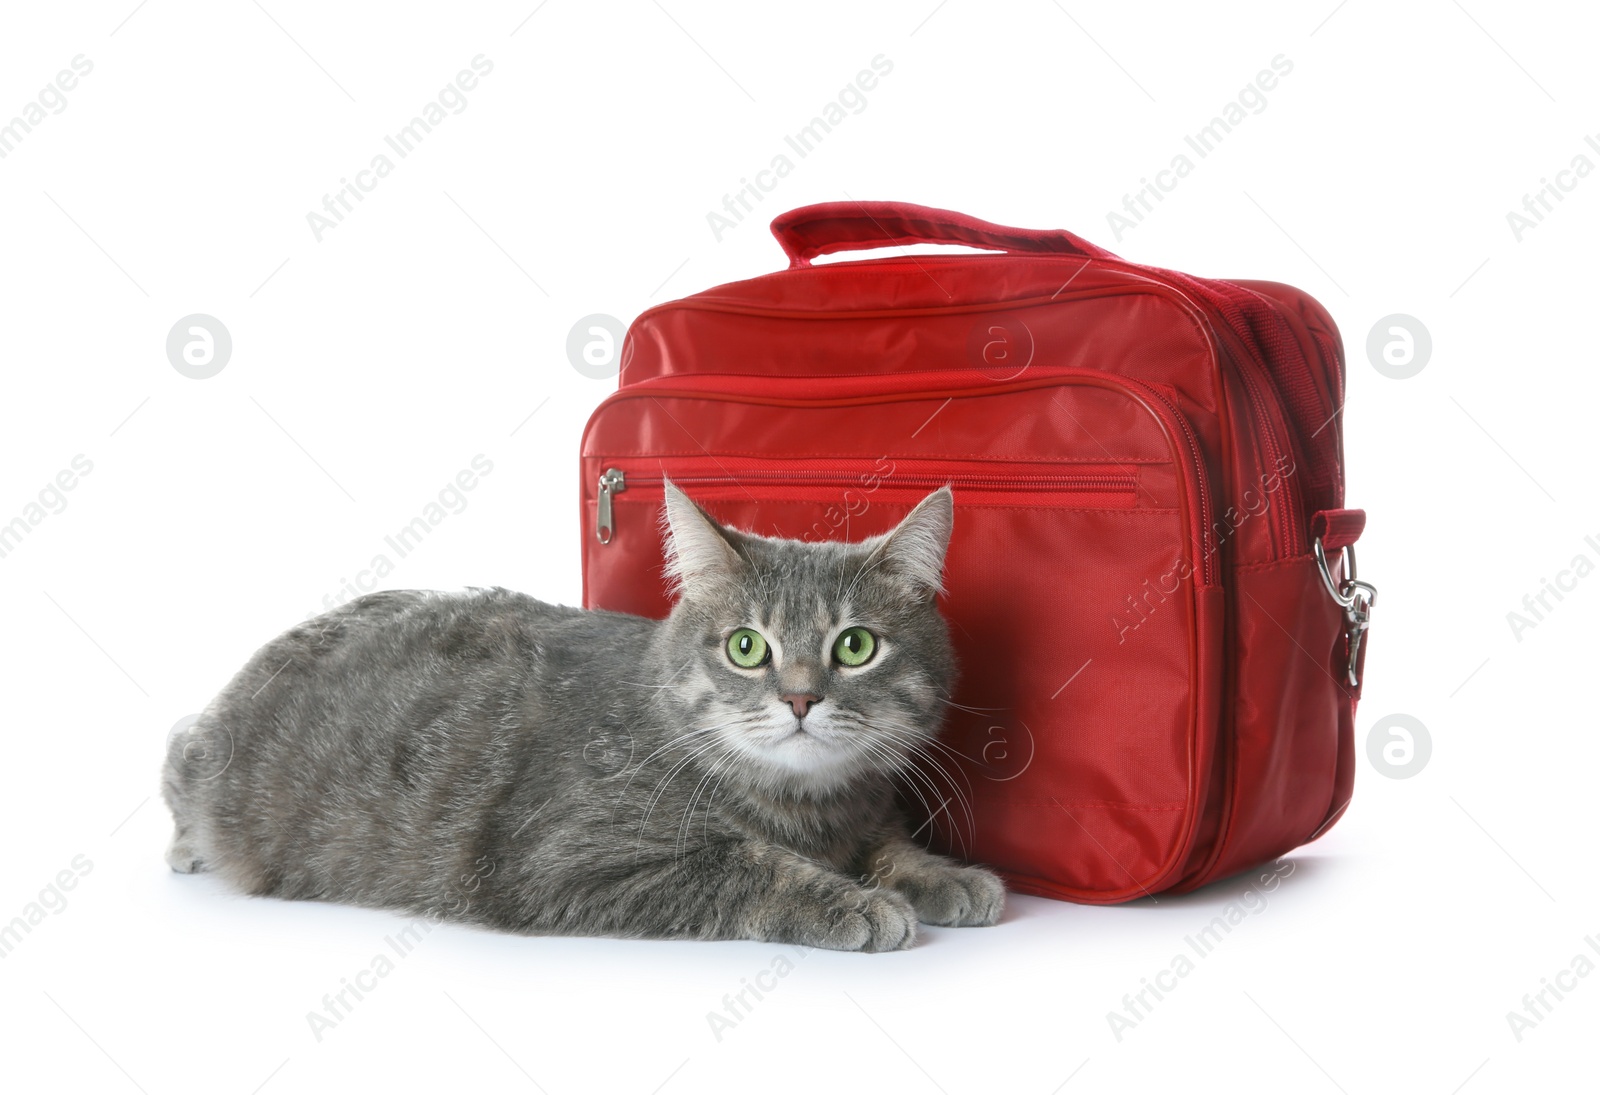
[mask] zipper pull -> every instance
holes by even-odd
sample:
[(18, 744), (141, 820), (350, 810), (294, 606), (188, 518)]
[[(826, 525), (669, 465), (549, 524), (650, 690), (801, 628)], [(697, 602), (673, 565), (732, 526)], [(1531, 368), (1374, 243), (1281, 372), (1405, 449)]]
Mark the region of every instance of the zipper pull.
[(625, 474), (622, 470), (615, 468), (608, 468), (599, 477), (596, 536), (601, 544), (607, 544), (611, 541), (614, 531), (612, 495), (626, 490)]

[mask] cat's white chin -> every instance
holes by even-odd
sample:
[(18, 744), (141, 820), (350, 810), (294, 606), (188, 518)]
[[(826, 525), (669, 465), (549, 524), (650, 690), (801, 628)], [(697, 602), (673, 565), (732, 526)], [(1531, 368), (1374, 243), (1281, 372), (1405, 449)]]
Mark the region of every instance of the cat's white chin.
[(797, 720), (769, 724), (764, 733), (747, 737), (742, 744), (744, 752), (764, 770), (772, 783), (811, 793), (823, 793), (835, 790), (876, 767), (852, 740), (848, 732), (829, 725), (825, 719), (813, 716), (802, 723)]

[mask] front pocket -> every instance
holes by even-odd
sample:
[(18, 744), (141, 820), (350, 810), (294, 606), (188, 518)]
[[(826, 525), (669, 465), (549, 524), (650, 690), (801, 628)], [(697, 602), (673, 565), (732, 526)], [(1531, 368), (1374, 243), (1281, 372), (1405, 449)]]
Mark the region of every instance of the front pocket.
[(663, 482), (668, 479), (703, 503), (725, 509), (747, 501), (760, 505), (824, 505), (821, 517), (797, 537), (804, 540), (851, 539), (850, 524), (877, 500), (911, 504), (945, 484), (960, 492), (963, 504), (1054, 507), (1131, 508), (1137, 503), (1137, 475), (1125, 467), (1068, 467), (1050, 471), (1035, 465), (984, 464), (980, 467), (955, 467), (948, 461), (897, 459), (886, 454), (868, 462), (857, 459), (814, 460), (772, 459), (754, 463), (747, 458), (720, 458), (713, 455), (621, 461), (605, 468), (597, 479), (593, 529), (596, 541), (604, 547), (614, 539), (619, 512), (642, 507), (652, 510), (662, 502)]
[[(657, 617), (667, 613), (659, 525), (662, 478), (672, 478), (721, 522), (767, 535), (856, 541), (889, 530), (932, 488), (953, 484), (957, 511), (942, 603), (962, 670), (939, 747), (907, 791), (914, 823), (936, 847), (997, 867), (1021, 890), (1084, 901), (1123, 901), (1167, 886), (1188, 852), (1210, 779), (1220, 627), (1207, 474), (1191, 429), (1168, 395), (1104, 374), (1070, 374), (999, 384), (980, 377), (932, 390), (865, 389), (841, 398), (787, 398), (780, 384), (730, 392), (659, 380), (630, 388), (602, 405), (589, 424), (582, 453), (585, 604)], [(601, 506), (609, 507), (609, 533), (601, 536)]]

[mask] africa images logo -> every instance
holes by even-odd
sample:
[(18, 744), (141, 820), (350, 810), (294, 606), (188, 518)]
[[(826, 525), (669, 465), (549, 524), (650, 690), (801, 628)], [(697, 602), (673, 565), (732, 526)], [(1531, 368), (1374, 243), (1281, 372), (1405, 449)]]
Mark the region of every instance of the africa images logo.
[[(471, 69), (463, 69), (404, 126), (392, 134), (384, 134), (383, 141), (399, 160), (405, 160), (450, 114), (462, 114), (470, 104), (467, 93), (476, 89), (480, 79), (493, 73), (494, 62), (479, 53), (470, 61)], [(305, 216), (316, 242), (321, 243), (326, 232), (338, 227), (366, 195), (376, 190), (380, 182), (394, 171), (396, 163), (386, 152), (379, 152), (371, 160), (367, 168), (355, 172), (355, 179), (341, 178), (339, 188), (323, 197), (322, 212), (311, 210)]]

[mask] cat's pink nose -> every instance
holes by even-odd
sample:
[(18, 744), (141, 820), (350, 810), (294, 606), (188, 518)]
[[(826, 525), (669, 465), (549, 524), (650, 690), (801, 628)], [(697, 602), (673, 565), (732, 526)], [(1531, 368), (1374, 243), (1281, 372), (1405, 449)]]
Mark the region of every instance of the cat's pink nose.
[(820, 701), (820, 697), (813, 694), (790, 693), (782, 695), (781, 699), (791, 707), (797, 718), (803, 719), (813, 705)]

